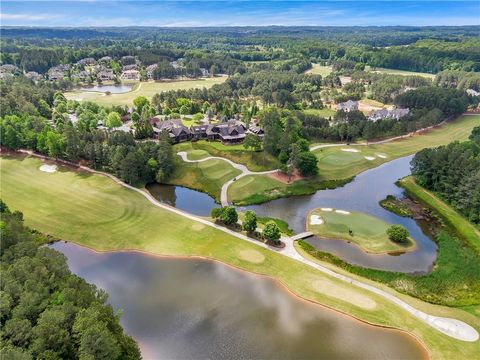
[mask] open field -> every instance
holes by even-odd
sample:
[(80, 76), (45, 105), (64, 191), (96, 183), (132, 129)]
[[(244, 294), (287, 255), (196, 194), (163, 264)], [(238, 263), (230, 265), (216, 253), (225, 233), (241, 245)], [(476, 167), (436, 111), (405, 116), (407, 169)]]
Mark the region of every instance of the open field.
[[(404, 251), (409, 250), (414, 248), (414, 243), (410, 238), (410, 243), (404, 246), (393, 242), (389, 239), (386, 232), (390, 224), (373, 216), (363, 213), (355, 211), (354, 212), (331, 209), (324, 209), (318, 208), (311, 211), (308, 217), (307, 226), (307, 230), (321, 237), (343, 241), (353, 242), (365, 251), (371, 253), (382, 253)], [(351, 235), (349, 231), (352, 231)]]
[[(178, 185), (193, 189), (199, 190), (205, 192), (214, 197), (216, 201), (220, 202), (220, 194), (222, 185), (229, 180), (242, 173), (241, 171), (231, 166), (228, 162), (218, 159), (211, 159), (203, 162), (193, 163), (184, 162), (179, 156), (175, 155), (176, 164), (174, 172), (167, 183), (174, 185)], [(188, 152), (188, 156), (190, 160), (196, 160), (210, 156), (202, 150), (193, 150), (193, 153)]]
[(323, 66), (319, 64), (314, 64), (316, 63), (312, 64), (312, 69), (307, 70), (306, 73), (311, 74), (320, 75), (323, 77), (328, 76), (332, 71), (332, 67), (330, 66)]
[[(314, 151), (318, 159), (319, 175), (315, 180), (302, 180), (289, 185), (284, 184), (265, 175), (246, 176), (233, 183), (228, 192), (229, 200), (239, 204), (246, 205), (284, 196), (305, 194), (312, 193), (317, 189), (325, 187), (325, 181), (340, 180), (338, 185), (344, 183), (356, 175), (364, 171), (396, 158), (413, 154), (424, 148), (433, 147), (444, 145), (456, 140), (466, 140), (474, 127), (480, 125), (480, 115), (463, 115), (458, 118), (426, 133), (382, 144), (363, 146), (340, 146), (321, 148)], [(331, 187), (334, 183), (326, 186)]]
[[(67, 170), (61, 167), (59, 172), (47, 173), (37, 170), (43, 163), (38, 159), (1, 157), (2, 197), (12, 210), (20, 210), (24, 213), (27, 225), (42, 232), (100, 250), (136, 249), (160, 255), (185, 256), (200, 256), (215, 259), (242, 269), (272, 277), (300, 296), (376, 324), (401, 328), (413, 333), (426, 345), (433, 359), (476, 358), (480, 349), (479, 342), (473, 343), (459, 341), (442, 334), (381, 297), (337, 280), (306, 265), (237, 238), (213, 228), (207, 227), (161, 208), (155, 207), (139, 194), (122, 187), (106, 177)], [(480, 330), (480, 316), (458, 309), (431, 305), (409, 297), (397, 294), (403, 299), (432, 314), (460, 319)], [(374, 308), (350, 300), (357, 297), (375, 304)], [(335, 284), (335, 288), (329, 291), (329, 283)], [(348, 292), (349, 301), (344, 298)]]
[(92, 101), (104, 106), (115, 105), (132, 105), (134, 99), (139, 96), (144, 96), (150, 99), (157, 93), (173, 90), (177, 90), (208, 87), (209, 89), (212, 85), (223, 83), (228, 77), (223, 76), (221, 77), (208, 78), (193, 80), (187, 80), (167, 81), (157, 82), (153, 81), (137, 83), (131, 91), (126, 93), (106, 95), (104, 93), (85, 91), (74, 91), (65, 93), (66, 98), (81, 101)]
[(435, 209), (445, 222), (451, 227), (466, 241), (470, 244), (470, 246), (480, 254), (480, 230), (467, 220), (460, 214), (434, 194), (416, 183), (414, 177), (410, 176), (400, 180), (400, 185), (412, 196), (418, 199), (422, 202)]
[(369, 66), (365, 66), (365, 71), (371, 71), (379, 73), (382, 73), (394, 75), (413, 76), (421, 76), (426, 78), (433, 79), (435, 76), (435, 74), (426, 73), (409, 71), (391, 69), (381, 68), (377, 68), (374, 70), (372, 70)]
[(312, 115), (320, 116), (326, 118), (333, 117), (336, 113), (336, 111), (332, 109), (326, 108), (322, 109), (307, 109), (303, 111), (303, 112), (307, 114)]

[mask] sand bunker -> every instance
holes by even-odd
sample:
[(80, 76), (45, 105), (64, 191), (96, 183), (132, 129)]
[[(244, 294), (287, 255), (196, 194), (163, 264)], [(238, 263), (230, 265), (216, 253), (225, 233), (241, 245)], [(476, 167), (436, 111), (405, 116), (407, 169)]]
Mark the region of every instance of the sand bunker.
[(333, 209), (331, 208), (321, 208), (322, 211), (329, 212), (333, 211)]
[(264, 255), (258, 251), (256, 250), (248, 249), (250, 250), (242, 250), (238, 253), (240, 258), (249, 262), (257, 264), (262, 263), (265, 259)]
[(319, 279), (312, 282), (312, 288), (316, 291), (327, 296), (333, 297), (350, 303), (356, 306), (366, 309), (370, 310), (375, 309), (377, 305), (376, 301), (367, 296), (360, 294), (356, 291), (352, 290), (336, 284), (326, 279)]
[(365, 159), (371, 161), (375, 160), (375, 157), (369, 156), (364, 156)]
[(39, 170), (44, 172), (51, 173), (55, 173), (57, 170), (57, 166), (55, 165), (49, 165), (45, 164), (41, 166), (40, 166)]
[(357, 149), (347, 148), (343, 148), (340, 150), (346, 152), (350, 152), (357, 153), (361, 151)]
[(380, 158), (384, 159), (388, 157), (387, 155), (383, 154), (376, 154), (376, 156), (378, 156)]
[(191, 225), (193, 226), (191, 226), (193, 230), (198, 231), (199, 231), (205, 228), (205, 225), (200, 223), (196, 223), (198, 222), (195, 223)]
[(310, 225), (322, 225), (324, 222), (322, 218), (318, 215), (312, 215), (310, 218)]
[(339, 210), (335, 210), (336, 213), (342, 214), (346, 215), (351, 213), (349, 211)]

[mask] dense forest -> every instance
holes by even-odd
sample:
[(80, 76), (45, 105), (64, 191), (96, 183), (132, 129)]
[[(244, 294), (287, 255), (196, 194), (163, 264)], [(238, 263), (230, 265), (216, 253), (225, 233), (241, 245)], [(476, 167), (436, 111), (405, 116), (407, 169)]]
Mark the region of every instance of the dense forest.
[(0, 200), (1, 220), (0, 224), (1, 288), (1, 322), (0, 333), (1, 339), (0, 358), (8, 359), (140, 359), (140, 351), (135, 341), (124, 333), (119, 323), (119, 313), (115, 313), (110, 305), (106, 304), (107, 294), (69, 271), (65, 255), (42, 245), (48, 238), (24, 226), (22, 212), (10, 211), (7, 205)]
[(476, 224), (480, 224), (480, 127), (476, 127), (473, 131), (470, 137), (470, 141), (462, 142), (455, 142), (448, 145), (432, 149), (425, 149), (417, 153), (412, 161), (412, 172), (415, 177), (417, 182), (424, 187), (435, 192), (449, 204), (461, 213), (472, 222)]

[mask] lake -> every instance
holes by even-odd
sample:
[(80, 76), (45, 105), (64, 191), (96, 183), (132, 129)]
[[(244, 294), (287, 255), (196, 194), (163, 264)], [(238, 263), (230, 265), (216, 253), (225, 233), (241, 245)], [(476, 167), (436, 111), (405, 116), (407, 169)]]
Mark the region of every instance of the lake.
[(180, 259), (156, 257), (134, 252), (98, 253), (74, 244), (58, 242), (50, 246), (66, 255), (70, 269), (77, 275), (107, 291), (109, 295), (109, 301), (115, 310), (123, 309), (121, 320), (123, 328), (138, 341), (144, 358), (192, 359), (245, 358), (280, 359), (386, 359), (421, 359), (427, 357), (425, 350), (413, 337), (400, 331), (368, 325), (353, 318), (295, 297), (272, 280), (232, 268), (220, 263), (198, 259)]
[(103, 92), (104, 93), (109, 92), (113, 94), (127, 93), (127, 92), (131, 91), (132, 87), (132, 85), (120, 84), (122, 85), (97, 85), (82, 87), (77, 89), (77, 90), (82, 91)]

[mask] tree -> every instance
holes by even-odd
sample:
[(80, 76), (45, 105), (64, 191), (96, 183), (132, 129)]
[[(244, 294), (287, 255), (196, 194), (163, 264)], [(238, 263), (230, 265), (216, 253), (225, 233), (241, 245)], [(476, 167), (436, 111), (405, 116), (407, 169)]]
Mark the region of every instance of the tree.
[(391, 225), (386, 231), (387, 234), (390, 240), (397, 243), (406, 243), (408, 240), (409, 234), (406, 228), (400, 225)]
[(227, 225), (232, 225), (237, 223), (238, 219), (238, 214), (234, 206), (228, 206), (222, 208), (222, 213), (220, 217), (221, 220)]
[(54, 157), (56, 158), (63, 154), (64, 148), (64, 144), (62, 136), (60, 134), (53, 131), (48, 131), (46, 134), (46, 145), (48, 154), (50, 157)]
[(243, 229), (248, 232), (252, 232), (256, 230), (257, 226), (257, 217), (255, 212), (251, 210), (246, 210), (245, 215), (243, 223)]
[(146, 97), (142, 96), (139, 96), (133, 100), (133, 103), (135, 107), (137, 112), (140, 114), (142, 113), (142, 110), (145, 105), (149, 105), (149, 101)]
[(262, 233), (265, 239), (278, 243), (281, 235), (280, 230), (277, 224), (273, 221), (268, 221), (265, 225), (265, 226)]
[(296, 165), (302, 176), (314, 176), (318, 174), (318, 165), (317, 167), (318, 160), (314, 154), (310, 152), (304, 152), (300, 153), (296, 162)]
[(122, 123), (120, 115), (116, 112), (113, 111), (109, 113), (106, 119), (106, 123), (105, 125), (109, 128), (111, 128), (118, 127), (122, 125)]
[(480, 126), (476, 126), (478, 127), (473, 128), (472, 132), (469, 137), (469, 141), (470, 140), (474, 142), (478, 145), (480, 145)]
[(244, 143), (244, 147), (247, 149), (252, 149), (255, 151), (259, 151), (261, 150), (263, 141), (262, 140), (259, 136), (252, 134), (251, 135), (250, 133), (246, 135)]
[(219, 219), (221, 217), (222, 213), (222, 208), (212, 208), (211, 213), (211, 217), (214, 219)]

